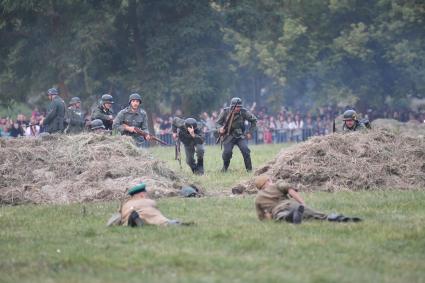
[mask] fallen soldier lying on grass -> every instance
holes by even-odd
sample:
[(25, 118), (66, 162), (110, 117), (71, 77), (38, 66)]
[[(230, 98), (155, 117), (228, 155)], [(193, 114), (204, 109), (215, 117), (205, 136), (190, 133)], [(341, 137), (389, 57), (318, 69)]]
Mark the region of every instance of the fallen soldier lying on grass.
[(274, 184), (268, 175), (259, 175), (254, 182), (259, 191), (255, 199), (255, 204), (257, 215), (260, 220), (266, 220), (285, 221), (296, 224), (300, 224), (304, 219), (312, 219), (333, 221), (340, 222), (357, 222), (362, 220), (357, 217), (349, 217), (339, 214), (332, 214), (328, 215), (324, 213), (316, 211), (306, 206), (303, 199), (294, 188), (287, 183), (281, 181)]
[(120, 225), (134, 227), (141, 227), (146, 224), (151, 225), (165, 226), (180, 225), (190, 225), (194, 223), (190, 222), (188, 223), (177, 220), (171, 220), (165, 217), (156, 207), (156, 202), (148, 197), (145, 183), (140, 183), (129, 190), (128, 193), (131, 197), (129, 200), (125, 201), (121, 207), (120, 212), (114, 214), (108, 221), (107, 226), (111, 226)]

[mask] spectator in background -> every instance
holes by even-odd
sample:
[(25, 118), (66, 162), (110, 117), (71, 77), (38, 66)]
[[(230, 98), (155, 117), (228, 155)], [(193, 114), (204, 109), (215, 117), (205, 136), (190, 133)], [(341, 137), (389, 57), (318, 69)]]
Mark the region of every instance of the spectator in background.
[(301, 119), (300, 114), (297, 113), (295, 116), (294, 124), (293, 137), (293, 141), (298, 143), (298, 142), (302, 141), (302, 132), (304, 127), (304, 123)]
[(22, 126), (17, 122), (13, 122), (9, 131), (10, 136), (16, 138), (20, 136), (24, 136), (24, 130)]
[(31, 117), (30, 123), (29, 124), (27, 128), (26, 126), (25, 132), (25, 136), (29, 137), (33, 136), (32, 137), (38, 136), (40, 133), (40, 126), (39, 126), (37, 121), (35, 117)]

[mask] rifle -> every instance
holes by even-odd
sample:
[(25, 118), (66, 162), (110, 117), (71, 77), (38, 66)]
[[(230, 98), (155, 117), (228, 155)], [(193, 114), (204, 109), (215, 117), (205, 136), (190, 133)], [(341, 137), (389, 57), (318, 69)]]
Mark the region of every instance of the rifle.
[(178, 131), (177, 134), (177, 138), (175, 142), (175, 160), (178, 160), (180, 167), (180, 169), (182, 169), (181, 160), (181, 147), (180, 149), (181, 144), (180, 140), (178, 136)]
[(217, 137), (216, 143), (217, 145), (220, 141), (222, 142), (226, 136), (228, 136), (230, 133), (231, 126), (233, 122), (234, 118), (234, 115), (237, 104), (236, 103), (233, 107), (232, 105), (230, 112), (227, 117), (225, 122), (224, 127), (225, 132), (223, 133), (218, 132), (218, 139)]
[(151, 135), (144, 131), (139, 128), (135, 127), (134, 126), (135, 133), (143, 137), (146, 141), (148, 136), (149, 136), (155, 141), (163, 145), (168, 145), (168, 144), (160, 139), (153, 135)]
[(336, 131), (335, 119), (333, 119), (333, 133), (337, 132)]

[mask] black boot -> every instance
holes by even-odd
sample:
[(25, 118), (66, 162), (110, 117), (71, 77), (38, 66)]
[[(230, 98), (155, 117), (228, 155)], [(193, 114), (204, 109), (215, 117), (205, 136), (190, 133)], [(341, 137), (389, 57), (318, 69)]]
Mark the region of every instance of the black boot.
[(193, 164), (190, 164), (190, 167), (193, 174), (197, 174), (197, 166), (194, 162)]
[(133, 227), (142, 227), (144, 224), (143, 220), (141, 219), (139, 215), (136, 211), (132, 211), (132, 212), (129, 217), (128, 222), (128, 226)]
[(245, 157), (247, 158), (244, 158), (245, 167), (247, 171), (247, 172), (251, 172), (252, 171), (252, 167), (251, 158), (249, 157)]
[(226, 161), (224, 161), (223, 164), (223, 168), (222, 166), (221, 172), (223, 173), (227, 172), (228, 168), (230, 164), (230, 160)]
[(203, 175), (204, 173), (203, 158), (199, 158), (197, 161), (197, 174), (199, 175)]
[(300, 224), (302, 221), (304, 211), (304, 207), (303, 205), (299, 205), (298, 207), (294, 209), (286, 216), (285, 220), (288, 222), (295, 224)]

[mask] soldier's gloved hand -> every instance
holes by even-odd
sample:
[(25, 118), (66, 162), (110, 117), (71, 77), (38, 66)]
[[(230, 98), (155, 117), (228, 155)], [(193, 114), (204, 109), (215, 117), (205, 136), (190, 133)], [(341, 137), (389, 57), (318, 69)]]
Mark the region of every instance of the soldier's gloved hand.
[(251, 133), (247, 133), (246, 136), (246, 137), (249, 141), (252, 137), (252, 134)]

